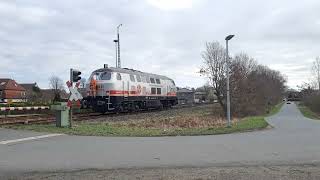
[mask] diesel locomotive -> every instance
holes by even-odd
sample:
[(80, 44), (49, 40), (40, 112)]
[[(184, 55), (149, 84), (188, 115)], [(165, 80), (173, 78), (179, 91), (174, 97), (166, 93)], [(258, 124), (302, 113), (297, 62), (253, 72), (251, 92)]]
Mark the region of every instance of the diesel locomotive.
[(87, 95), (86, 100), (88, 104), (92, 107), (94, 111), (105, 113), (103, 112), (114, 111), (118, 112), (125, 111), (134, 111), (144, 109), (161, 108), (159, 109), (170, 107), (178, 103), (176, 93), (177, 89), (173, 80), (165, 76), (142, 72), (137, 70), (125, 68), (117, 68), (105, 66), (106, 67), (93, 71), (86, 85), (86, 91)]

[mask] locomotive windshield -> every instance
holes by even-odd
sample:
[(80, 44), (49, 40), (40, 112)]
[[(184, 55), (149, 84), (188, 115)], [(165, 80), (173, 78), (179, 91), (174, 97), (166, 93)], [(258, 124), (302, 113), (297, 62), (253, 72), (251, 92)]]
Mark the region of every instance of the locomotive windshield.
[(102, 72), (100, 76), (100, 79), (103, 80), (110, 80), (111, 78), (111, 72)]
[(97, 80), (110, 80), (111, 78), (111, 72), (110, 72), (104, 71), (106, 72), (96, 72), (92, 73), (91, 77), (90, 78), (90, 79), (95, 78)]

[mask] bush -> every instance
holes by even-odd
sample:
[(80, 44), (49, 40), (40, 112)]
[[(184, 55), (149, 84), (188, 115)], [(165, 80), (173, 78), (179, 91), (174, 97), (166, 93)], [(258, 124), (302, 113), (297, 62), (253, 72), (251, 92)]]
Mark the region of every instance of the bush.
[(319, 92), (316, 92), (312, 93), (304, 97), (303, 96), (302, 103), (306, 106), (311, 110), (314, 112), (319, 113), (320, 113), (320, 96)]

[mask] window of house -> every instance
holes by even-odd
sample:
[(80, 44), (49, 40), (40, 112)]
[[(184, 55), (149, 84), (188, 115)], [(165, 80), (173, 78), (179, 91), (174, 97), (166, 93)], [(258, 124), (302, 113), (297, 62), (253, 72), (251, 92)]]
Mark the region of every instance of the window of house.
[(156, 83), (159, 84), (160, 84), (160, 79), (156, 79)]
[(150, 82), (154, 84), (155, 83), (155, 79), (154, 78), (150, 78)]
[(103, 72), (102, 74), (101, 72), (100, 79), (103, 80), (110, 80), (111, 78), (111, 72)]
[(141, 78), (140, 75), (136, 75), (137, 82), (141, 82)]
[(161, 94), (161, 88), (157, 88), (157, 94)]
[(2, 95), (2, 91), (0, 91), (0, 97)]
[(119, 73), (117, 73), (117, 80), (121, 80), (121, 74)]
[(156, 90), (157, 92), (156, 88), (151, 88), (151, 94), (156, 94)]
[(130, 79), (132, 82), (136, 82), (135, 81), (134, 75), (130, 75)]

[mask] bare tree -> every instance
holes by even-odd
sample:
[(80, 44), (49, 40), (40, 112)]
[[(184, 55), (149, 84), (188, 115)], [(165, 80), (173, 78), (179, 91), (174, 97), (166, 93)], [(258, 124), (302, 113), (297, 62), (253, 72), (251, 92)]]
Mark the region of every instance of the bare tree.
[[(278, 103), (282, 100), (286, 79), (282, 76), (280, 72), (272, 70), (265, 66), (260, 65), (252, 58), (244, 53), (240, 53), (230, 60), (230, 84), (231, 106), (232, 104), (231, 113), (234, 115), (240, 116), (253, 115), (260, 115), (266, 112), (272, 106)], [(225, 50), (218, 42), (206, 43), (206, 50), (201, 54), (204, 61), (204, 64), (200, 71), (201, 74), (207, 76), (212, 87), (217, 98), (225, 113), (226, 111), (226, 78), (225, 55)]]
[(62, 100), (61, 99), (61, 93), (64, 89), (64, 85), (62, 79), (61, 80), (58, 76), (52, 75), (49, 79), (49, 86), (52, 90), (54, 94), (53, 102), (54, 100), (54, 102)]
[(320, 57), (318, 56), (313, 63), (312, 70), (313, 74), (316, 78), (317, 83), (319, 91), (320, 89)]
[(225, 89), (226, 85), (225, 83), (226, 77), (225, 56), (225, 49), (217, 42), (208, 42), (210, 43), (206, 43), (206, 50), (202, 53), (202, 57), (204, 61), (204, 64), (200, 71), (201, 74), (206, 76), (209, 80), (209, 82), (213, 88), (215, 94), (219, 103), (225, 112), (226, 112), (226, 99), (225, 101), (226, 93)]

